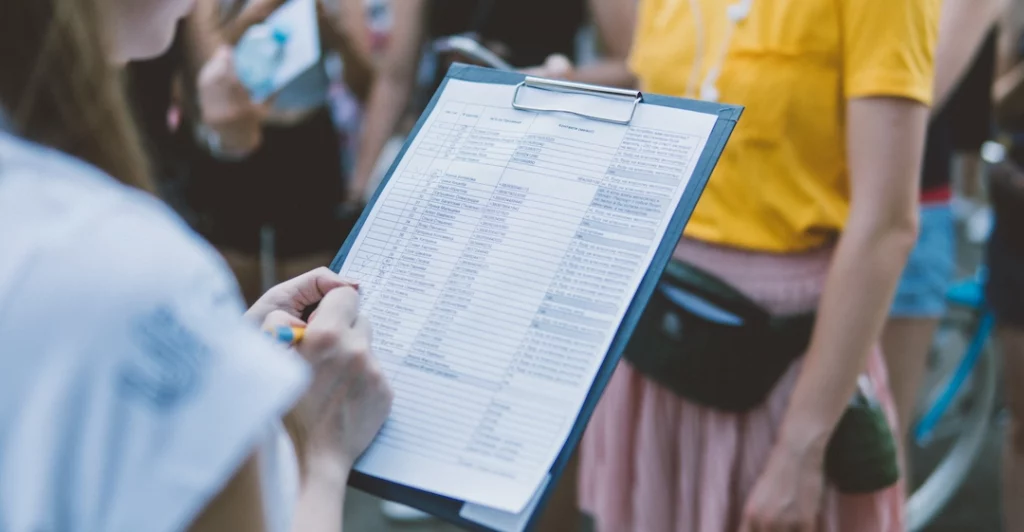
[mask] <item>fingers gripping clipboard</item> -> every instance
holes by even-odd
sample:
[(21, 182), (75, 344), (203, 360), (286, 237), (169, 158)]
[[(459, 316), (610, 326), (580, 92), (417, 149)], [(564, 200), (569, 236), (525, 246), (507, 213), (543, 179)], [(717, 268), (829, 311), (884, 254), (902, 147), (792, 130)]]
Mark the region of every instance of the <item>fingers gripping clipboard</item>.
[(473, 531), (515, 531), (531, 529), (571, 456), (742, 111), (741, 107), (535, 78), (486, 68), (454, 64), (332, 265), (332, 269), (362, 282), (362, 310), (374, 325), (374, 352), (396, 393), (394, 408), (383, 430), (356, 466), (350, 485), (379, 496), (413, 506)]

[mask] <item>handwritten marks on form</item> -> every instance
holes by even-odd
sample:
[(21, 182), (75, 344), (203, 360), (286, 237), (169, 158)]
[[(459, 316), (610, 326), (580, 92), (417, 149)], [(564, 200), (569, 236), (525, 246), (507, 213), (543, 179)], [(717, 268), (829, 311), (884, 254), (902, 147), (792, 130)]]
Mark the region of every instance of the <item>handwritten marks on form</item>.
[[(664, 233), (714, 125), (715, 115), (640, 104), (630, 126), (618, 125), (564, 114), (519, 111), (509, 107), (514, 87), (451, 79), (374, 205), (341, 268), (342, 275), (362, 280), (364, 310), (374, 325), (374, 349), (396, 391), (395, 407), (384, 429), (356, 467), (361, 473), (509, 512), (520, 512), (537, 490), (567, 438), (603, 358)], [(544, 99), (543, 90), (531, 98)]]

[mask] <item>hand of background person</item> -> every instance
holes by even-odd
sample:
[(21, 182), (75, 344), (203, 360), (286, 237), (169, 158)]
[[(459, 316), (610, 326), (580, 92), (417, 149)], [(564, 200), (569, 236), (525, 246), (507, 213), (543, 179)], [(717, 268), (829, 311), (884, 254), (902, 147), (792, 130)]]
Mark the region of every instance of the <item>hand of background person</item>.
[(358, 313), (359, 296), (355, 289), (346, 286), (331, 290), (323, 299), (308, 324), (282, 311), (272, 312), (264, 323), (265, 328), (306, 325), (305, 336), (296, 349), (312, 367), (314, 375), (312, 384), (293, 412), (292, 418), (298, 422), (305, 436), (303, 440), (305, 468), (309, 475), (318, 475), (333, 482), (345, 482), (353, 465), (379, 432), (390, 411), (393, 394), (378, 364), (371, 354), (371, 333), (368, 321)]
[(253, 304), (245, 314), (246, 318), (257, 324), (262, 324), (271, 312), (280, 311), (298, 320), (307, 308), (319, 302), (332, 290), (342, 287), (350, 287), (358, 289), (358, 282), (344, 278), (325, 267), (320, 267), (294, 278), (281, 283), (271, 288)]
[[(357, 218), (360, 216), (367, 205), (366, 201), (362, 199), (362, 193), (360, 192), (358, 196), (347, 200), (341, 205), (341, 216), (346, 220), (352, 220)], [(350, 191), (350, 195), (354, 192)]]
[(760, 476), (746, 502), (739, 532), (816, 532), (824, 490), (823, 452), (800, 450), (780, 442), (772, 452), (765, 470)]
[(346, 185), (347, 189), (345, 202), (342, 206), (343, 216), (349, 217), (352, 216), (358, 216), (366, 205), (366, 184), (355, 177), (351, 176)]
[(215, 155), (222, 155), (235, 158), (243, 157), (258, 148), (262, 140), (262, 124), (270, 109), (270, 102), (259, 104), (252, 101), (248, 91), (238, 78), (235, 67), (232, 49), (226, 45), (219, 47), (201, 69), (197, 81), (197, 90), (202, 123), (216, 136), (215, 145), (210, 146)]
[(570, 59), (561, 54), (554, 54), (547, 57), (544, 63), (541, 65), (524, 69), (521, 72), (527, 75), (556, 79), (568, 79), (575, 72), (575, 68)]

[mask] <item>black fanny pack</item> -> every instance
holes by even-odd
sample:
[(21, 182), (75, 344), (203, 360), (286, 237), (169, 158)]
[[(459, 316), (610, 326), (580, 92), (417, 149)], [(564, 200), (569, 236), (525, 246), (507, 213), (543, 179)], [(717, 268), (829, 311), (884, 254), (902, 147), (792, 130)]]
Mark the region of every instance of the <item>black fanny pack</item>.
[(814, 324), (814, 313), (774, 318), (762, 307), (720, 279), (689, 265), (672, 260), (651, 299), (623, 355), (637, 370), (686, 399), (701, 405), (731, 412), (744, 412), (762, 404), (789, 366), (806, 351)]
[[(761, 306), (714, 275), (684, 263), (671, 261), (624, 351), (624, 358), (641, 374), (687, 400), (703, 406), (734, 413), (746, 412), (762, 404), (791, 365), (807, 351), (815, 319), (815, 313), (774, 316)], [(826, 453), (826, 473), (838, 490), (850, 493), (872, 492), (893, 485), (899, 478), (895, 441), (880, 407), (868, 396), (858, 391), (833, 434)]]

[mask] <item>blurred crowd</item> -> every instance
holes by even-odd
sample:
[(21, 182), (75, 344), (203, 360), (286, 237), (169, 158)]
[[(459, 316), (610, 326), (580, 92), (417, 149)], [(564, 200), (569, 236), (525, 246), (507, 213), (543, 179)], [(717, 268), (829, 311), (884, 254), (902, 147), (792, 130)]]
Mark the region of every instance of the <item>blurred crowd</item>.
[[(351, 281), (307, 277), (332, 261), (451, 64), (481, 60), (439, 45), (446, 36), (468, 36), (527, 74), (742, 105), (746, 108), (672, 260), (727, 287), (734, 300), (758, 307), (777, 327), (725, 339), (709, 333), (689, 357), (729, 357), (725, 370), (744, 374), (743, 379), (709, 375), (714, 382), (731, 382), (716, 394), (754, 394), (744, 408), (658, 371), (651, 357), (691, 351), (691, 346), (658, 336), (634, 339), (600, 402), (578, 452), (550, 502), (542, 528), (573, 531), (584, 512), (601, 531), (674, 532), (766, 531), (895, 532), (905, 529), (906, 455), (894, 450), (892, 470), (851, 467), (854, 447), (887, 446), (864, 435), (876, 428), (902, 450), (933, 338), (946, 308), (946, 292), (956, 277), (956, 226), (965, 223), (969, 238), (985, 246), (986, 299), (995, 313), (1011, 424), (1004, 463), (1005, 530), (1024, 532), (1024, 355), (1024, 52), (1024, 1), (1000, 0), (317, 0), (322, 59), (267, 102), (255, 102), (238, 78), (233, 48), (246, 31), (276, 11), (286, 0), (196, 0), (174, 25), (169, 47), (129, 56), (121, 75), (155, 190), (226, 262), (257, 322), (307, 324), (284, 301), (298, 293), (294, 279), (333, 285), (308, 303)], [(35, 17), (26, 0), (0, 1), (0, 60), (0, 113), (13, 133), (81, 158), (133, 186), (116, 154), (93, 156), (84, 137), (59, 131), (26, 100), (33, 66), (49, 47), (17, 55), (3, 32), (44, 30), (25, 21), (57, 19), (66, 0), (31, 0), (51, 7), (50, 18)], [(4, 149), (0, 144), (0, 227), (20, 228), (26, 217), (3, 218), (27, 193), (4, 189)], [(96, 528), (5, 526), (5, 437), (0, 429), (0, 530), (88, 530)], [(14, 405), (35, 397), (28, 390), (6, 402), (0, 389), (0, 428), (17, 417)], [(329, 304), (318, 319), (346, 321), (357, 336), (365, 325)], [(849, 429), (860, 398), (878, 423)], [(377, 369), (378, 395), (362, 400), (376, 413), (389, 400)], [(0, 312), (23, 300), (5, 292), (4, 264), (0, 264)], [(351, 353), (329, 334), (307, 349)], [(315, 372), (312, 388), (353, 368), (350, 355), (327, 377)], [(384, 511), (399, 521), (423, 517), (411, 509), (389, 504)], [(166, 0), (109, 0), (119, 11), (137, 13), (127, 3), (157, 5)], [(300, 394), (298, 379), (278, 399), (277, 409)], [(345, 444), (350, 459), (370, 442), (329, 443), (316, 449)], [(323, 421), (308, 412), (298, 421), (311, 431)], [(357, 314), (353, 293), (335, 307)], [(320, 508), (312, 498), (296, 509), (314, 516)], [(678, 371), (710, 371), (711, 364), (694, 363)], [(77, 104), (73, 97), (52, 97), (53, 106)], [(0, 250), (23, 244), (0, 236)], [(49, 349), (28, 343), (19, 352)]]

